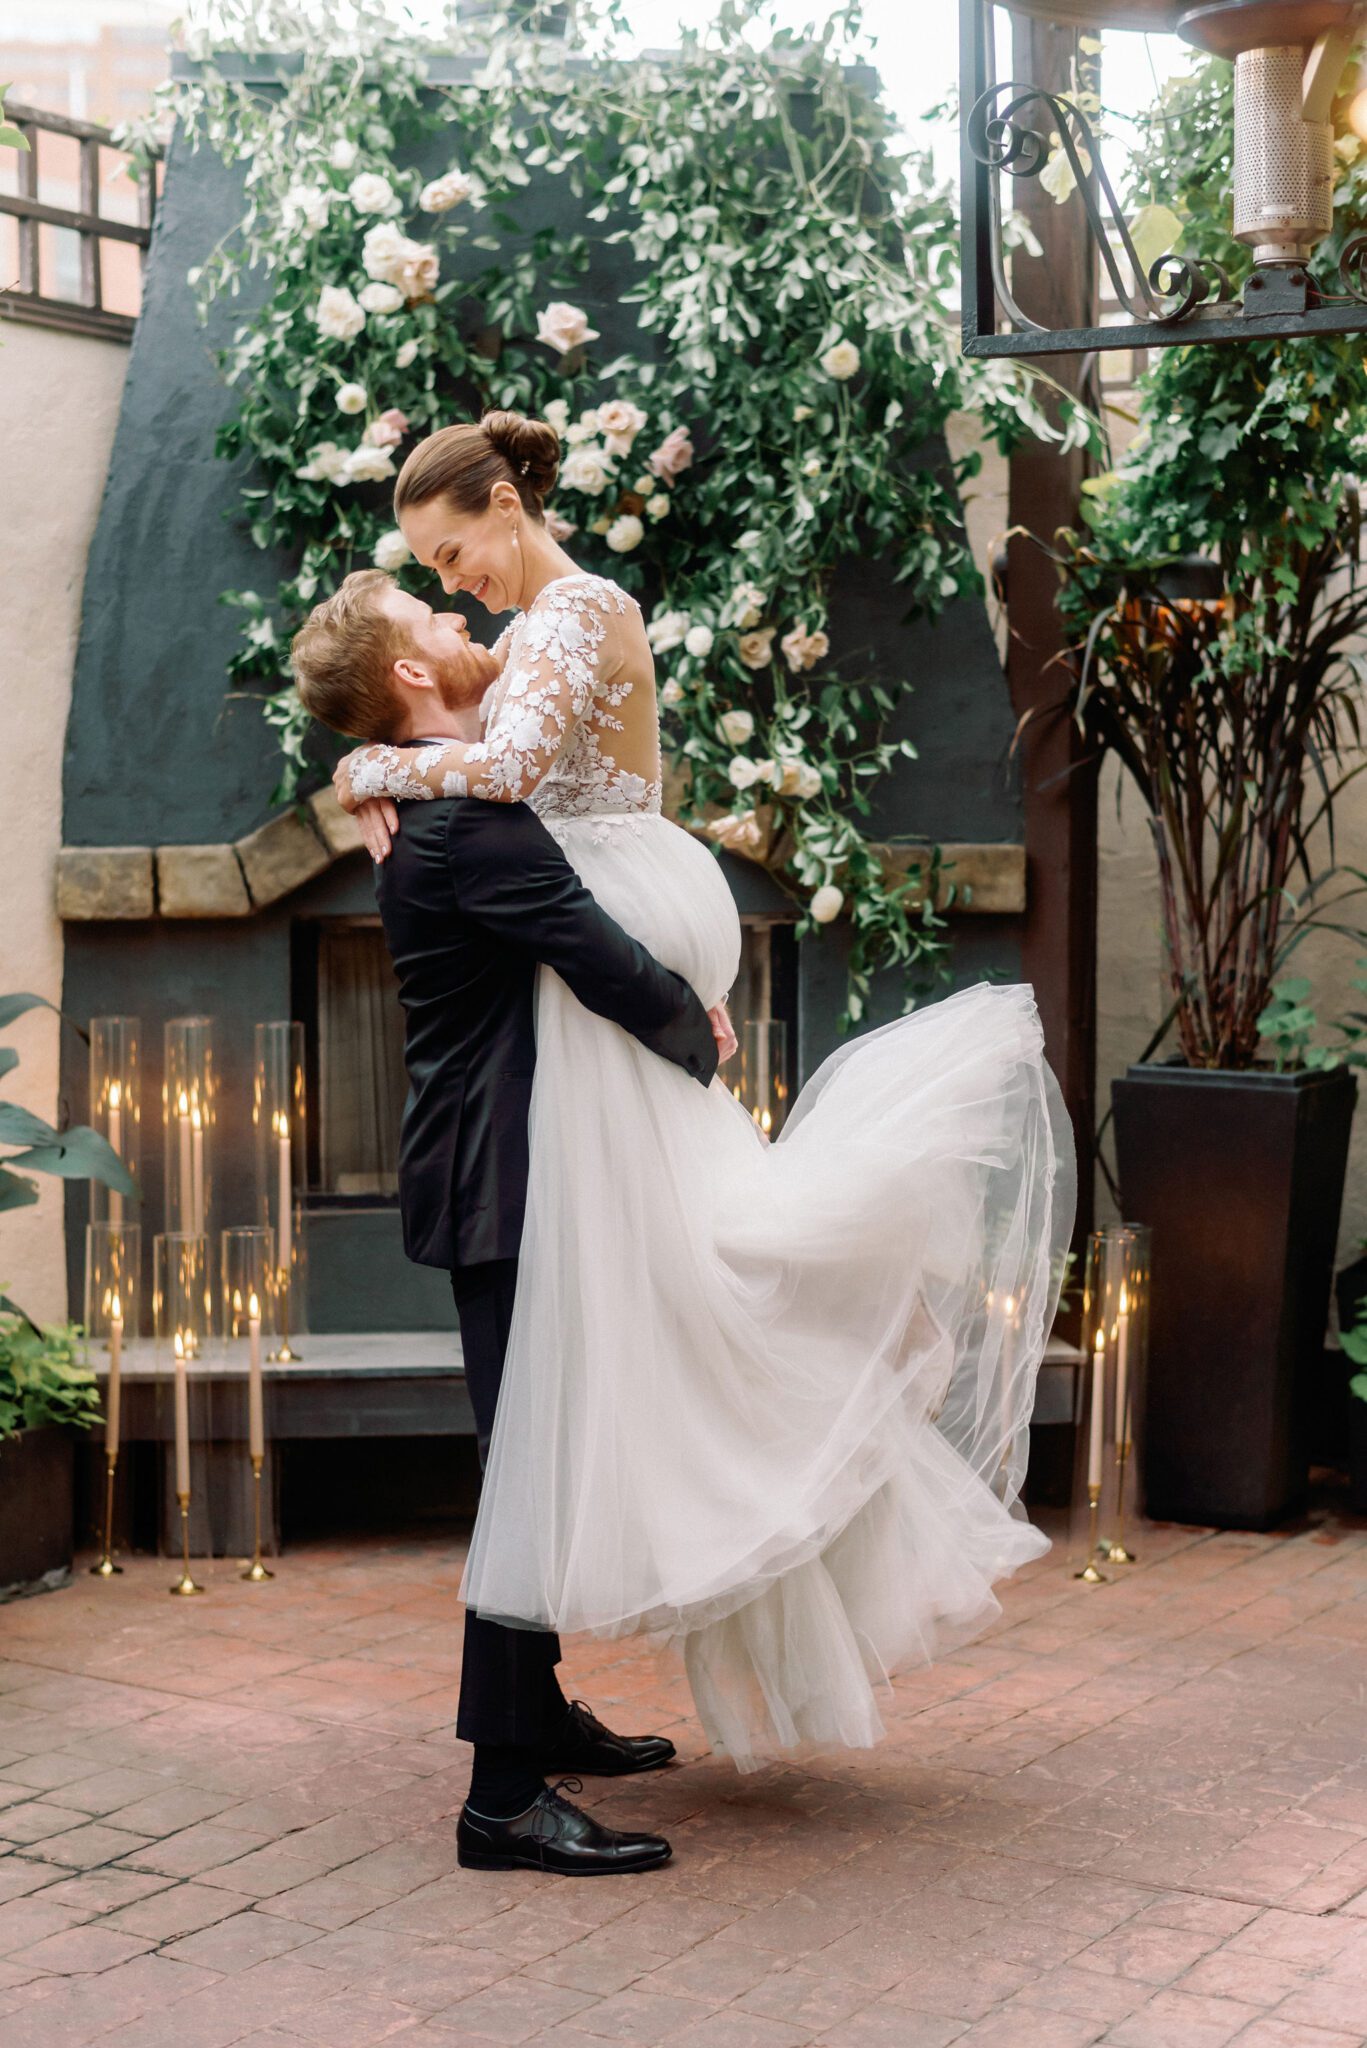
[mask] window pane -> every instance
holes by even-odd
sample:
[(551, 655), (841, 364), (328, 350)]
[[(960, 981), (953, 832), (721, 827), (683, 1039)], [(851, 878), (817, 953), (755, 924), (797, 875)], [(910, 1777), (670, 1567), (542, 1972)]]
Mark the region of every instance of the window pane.
[(318, 1005), (320, 1172), (322, 1192), (340, 1195), (396, 1193), (399, 1126), (408, 1085), (403, 1062), (403, 1019), (396, 982), (379, 926), (342, 925), (321, 930), (318, 957)]

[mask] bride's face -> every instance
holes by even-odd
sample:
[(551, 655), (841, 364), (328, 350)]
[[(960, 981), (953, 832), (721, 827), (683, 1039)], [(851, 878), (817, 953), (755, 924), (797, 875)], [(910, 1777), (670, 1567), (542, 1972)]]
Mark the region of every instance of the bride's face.
[(406, 509), (399, 522), (403, 537), (418, 561), (436, 572), (447, 594), (462, 592), (495, 614), (517, 607), (523, 574), (520, 550), (514, 543), (516, 503), (511, 510), (494, 497), (484, 514), (463, 514), (439, 498)]

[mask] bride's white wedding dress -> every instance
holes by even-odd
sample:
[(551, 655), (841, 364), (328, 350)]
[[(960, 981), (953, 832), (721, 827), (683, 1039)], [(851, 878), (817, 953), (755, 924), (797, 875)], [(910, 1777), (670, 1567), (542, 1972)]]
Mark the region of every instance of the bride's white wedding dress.
[[(678, 1642), (705, 1733), (744, 1770), (796, 1743), (870, 1745), (883, 1733), (874, 1688), (891, 1673), (972, 1637), (999, 1611), (992, 1584), (1049, 1547), (1017, 1506), (1038, 1363), (1050, 1324), (1073, 1214), (1073, 1145), (1028, 987), (979, 985), (846, 1044), (815, 1072), (771, 1146), (720, 1076), (708, 1090), (581, 1006), (546, 967), (538, 971), (529, 1194), (514, 1316), (490, 1457), (462, 1593), (480, 1614), (610, 1637), (645, 1631)], [(633, 683), (608, 655), (634, 600), (603, 579), (576, 576), (551, 585), (512, 627), (480, 757), (491, 784), (545, 767), (528, 748), (552, 725), (564, 744), (529, 799), (601, 905), (713, 1006), (731, 989), (741, 948), (737, 911), (715, 854), (661, 814), (660, 782), (622, 772), (609, 749)]]

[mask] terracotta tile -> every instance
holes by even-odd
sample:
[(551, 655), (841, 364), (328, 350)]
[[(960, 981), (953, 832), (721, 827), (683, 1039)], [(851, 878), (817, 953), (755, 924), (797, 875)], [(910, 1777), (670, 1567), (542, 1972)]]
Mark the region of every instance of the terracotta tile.
[(1150, 2001), (1112, 2029), (1106, 2040), (1117, 2048), (1222, 2048), (1239, 2036), (1250, 2021), (1260, 2017), (1256, 2005), (1226, 1997), (1191, 1995), (1182, 1990), (1166, 1990), (1155, 1995)]

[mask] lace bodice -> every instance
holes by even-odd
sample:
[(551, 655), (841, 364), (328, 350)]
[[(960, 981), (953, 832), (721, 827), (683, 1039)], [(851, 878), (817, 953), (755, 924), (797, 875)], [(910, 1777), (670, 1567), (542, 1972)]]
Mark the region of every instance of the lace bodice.
[(609, 813), (659, 812), (662, 803), (658, 718), (636, 600), (609, 579), (579, 572), (548, 584), (500, 637), (501, 674), (483, 699), (484, 736), (478, 743), (434, 743), (415, 748), (371, 747), (354, 757), (351, 786), (357, 798), (386, 794), (398, 798), (477, 797), (498, 801), (525, 801), (546, 819)]

